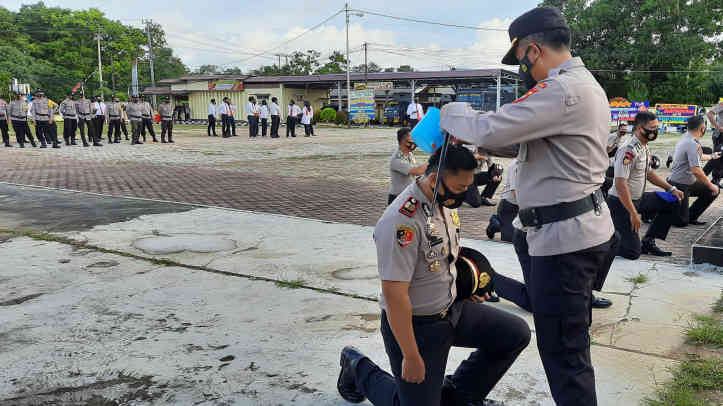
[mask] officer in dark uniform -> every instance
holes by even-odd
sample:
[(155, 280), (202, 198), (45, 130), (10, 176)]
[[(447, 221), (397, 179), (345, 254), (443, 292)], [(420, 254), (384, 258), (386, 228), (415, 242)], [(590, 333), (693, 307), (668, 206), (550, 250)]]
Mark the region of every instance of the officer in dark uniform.
[[(456, 260), (459, 256), (460, 224), (456, 209), (462, 204), (466, 190), (472, 182), (477, 163), (472, 153), (462, 146), (450, 145), (447, 151), (435, 207), (432, 203), (440, 160), (440, 148), (429, 160), (426, 176), (409, 185), (385, 211), (375, 228), (374, 235), (377, 250), (378, 268), (382, 285), (381, 308), (381, 330), (393, 376), (382, 370), (354, 347), (344, 347), (341, 356), (341, 371), (337, 386), (344, 400), (359, 404), (367, 397), (375, 406), (490, 406), (503, 404), (485, 398), (530, 341), (530, 330), (525, 321), (510, 313), (480, 302), (488, 298), (473, 296), (471, 300), (458, 300)], [(447, 360), (451, 346), (477, 349), (457, 369), (454, 374), (444, 378)]]
[[(651, 157), (647, 144), (657, 138), (659, 125), (656, 117), (653, 113), (646, 111), (637, 114), (635, 118), (635, 130), (632, 138), (620, 147), (615, 157), (615, 187), (610, 190), (607, 200), (615, 227), (621, 238), (617, 254), (631, 260), (638, 259), (641, 253), (658, 256), (671, 256), (670, 252), (663, 251), (656, 246), (655, 239), (665, 239), (678, 211), (679, 201), (683, 199), (683, 193), (657, 175), (650, 165)], [(645, 192), (647, 180), (671, 193), (678, 199), (674, 201), (668, 201), (656, 192)], [(653, 220), (641, 243), (638, 233), (641, 223), (641, 215), (644, 211)]]
[[(616, 242), (611, 216), (600, 189), (609, 163), (606, 148), (610, 125), (608, 96), (580, 58), (573, 58), (569, 49), (570, 29), (557, 8), (539, 7), (519, 17), (510, 25), (509, 34), (512, 46), (501, 63), (520, 66), (520, 76), (530, 90), (515, 102), (502, 106), (498, 112), (484, 113), (474, 111), (467, 103), (449, 103), (442, 108), (439, 126), (456, 138), (489, 150), (520, 143), (517, 193), (521, 226), (526, 233), (526, 247), (514, 247), (530, 257), (519, 257), (528, 279), (526, 286), (534, 319), (538, 348), (554, 400), (559, 405), (596, 406), (595, 377), (590, 355), (589, 327), (591, 322), (592, 290), (600, 290), (614, 257)], [(495, 283), (497, 293), (505, 298), (503, 289)]]

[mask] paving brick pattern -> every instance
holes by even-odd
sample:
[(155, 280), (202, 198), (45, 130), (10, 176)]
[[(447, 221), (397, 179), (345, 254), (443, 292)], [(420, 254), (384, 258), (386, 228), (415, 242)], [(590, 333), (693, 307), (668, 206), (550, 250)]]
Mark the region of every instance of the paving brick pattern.
[[(101, 148), (65, 147), (58, 150), (22, 149), (0, 149), (0, 181), (100, 193), (116, 196), (131, 196), (217, 206), (373, 226), (385, 208), (388, 182), (388, 159), (396, 144), (394, 129), (355, 130), (317, 129), (320, 137), (275, 140), (265, 139), (251, 140), (243, 136), (227, 139), (206, 137), (201, 129), (180, 127), (177, 131), (176, 145), (152, 144), (132, 147), (126, 143), (105, 146)], [(705, 227), (689, 227), (684, 229), (672, 229), (668, 241), (658, 244), (663, 248), (674, 252), (671, 262), (688, 263), (691, 243)], [(461, 214), (465, 238), (487, 238), (484, 233), (489, 217), (496, 209), (462, 207)], [(708, 220), (721, 215), (721, 202), (717, 201), (703, 220)], [(662, 160), (674, 141), (657, 146)], [(418, 154), (418, 163), (424, 160), (424, 154)]]

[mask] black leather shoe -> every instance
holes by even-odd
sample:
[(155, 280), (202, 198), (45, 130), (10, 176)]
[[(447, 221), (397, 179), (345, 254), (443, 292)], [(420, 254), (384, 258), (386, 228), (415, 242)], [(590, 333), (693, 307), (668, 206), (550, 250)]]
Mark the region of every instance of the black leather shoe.
[(655, 243), (655, 240), (643, 240), (641, 247), (641, 252), (644, 254), (663, 257), (672, 256), (672, 252), (664, 251), (659, 248)]
[(504, 402), (488, 399), (474, 399), (474, 396), (469, 394), (461, 393), (457, 390), (451, 375), (447, 375), (444, 379), (442, 387), (440, 406), (504, 406)]
[(366, 397), (359, 391), (356, 385), (356, 371), (359, 361), (366, 358), (358, 349), (352, 346), (347, 346), (342, 349), (340, 360), (341, 371), (340, 372), (337, 384), (337, 388), (342, 398), (351, 403), (360, 403), (364, 401)]
[(703, 222), (696, 220), (692, 220), (688, 222), (690, 223), (688, 224), (693, 225), (703, 225), (707, 224), (707, 222)]
[(487, 299), (487, 303), (488, 302), (496, 303), (500, 301), (500, 299), (495, 292), (491, 292), (493, 293), (490, 293), (490, 297), (491, 298)]
[(488, 199), (484, 197), (482, 197), (481, 200), (481, 205), (486, 206), (494, 206), (497, 204), (494, 202), (492, 202)]
[(671, 168), (670, 167), (673, 161), (673, 157), (672, 156), (668, 156), (667, 161), (666, 159), (666, 164), (667, 168)]
[(494, 239), (496, 233), (501, 231), (501, 223), (499, 217), (496, 215), (492, 215), (490, 218), (488, 226), (486, 230), (486, 235), (487, 235), (489, 239)]
[(612, 301), (608, 299), (604, 298), (598, 297), (593, 296), (592, 307), (592, 308), (601, 309), (608, 308), (612, 305)]

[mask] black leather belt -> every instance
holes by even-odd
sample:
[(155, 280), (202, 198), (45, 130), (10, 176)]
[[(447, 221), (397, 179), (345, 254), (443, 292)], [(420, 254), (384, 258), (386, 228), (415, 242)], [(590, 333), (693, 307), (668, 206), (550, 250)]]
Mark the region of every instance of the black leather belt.
[(600, 214), (600, 208), (604, 198), (601, 190), (597, 190), (592, 194), (574, 202), (567, 202), (554, 205), (537, 207), (533, 208), (520, 209), (518, 215), (523, 226), (540, 228), (542, 225), (561, 221), (576, 217), (590, 211), (595, 210), (596, 214)]
[(21, 116), (11, 115), (11, 118), (20, 119), (24, 119), (27, 117), (25, 116)]

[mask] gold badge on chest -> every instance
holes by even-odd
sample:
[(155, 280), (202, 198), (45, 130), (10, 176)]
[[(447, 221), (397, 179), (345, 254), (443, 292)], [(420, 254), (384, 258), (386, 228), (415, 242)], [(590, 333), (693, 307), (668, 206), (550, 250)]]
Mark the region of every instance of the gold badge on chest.
[(438, 260), (434, 260), (430, 265), (430, 271), (433, 272), (438, 272), (441, 268), (441, 262)]
[(450, 211), (450, 214), (454, 223), (456, 227), (460, 227), (461, 224), (460, 221), (459, 215), (457, 209), (455, 209)]

